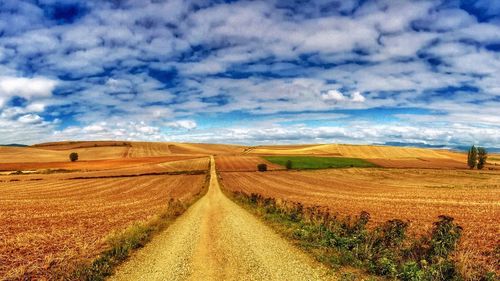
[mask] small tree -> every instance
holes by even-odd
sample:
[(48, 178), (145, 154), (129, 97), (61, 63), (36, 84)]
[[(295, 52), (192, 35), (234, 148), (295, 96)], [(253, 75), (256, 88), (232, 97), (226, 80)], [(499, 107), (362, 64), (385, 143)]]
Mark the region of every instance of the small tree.
[(267, 164), (259, 164), (258, 163), (257, 168), (259, 172), (263, 172), (267, 171)]
[(69, 156), (70, 161), (73, 162), (77, 161), (79, 156), (78, 157), (78, 153), (74, 152), (72, 152)]
[(477, 150), (475, 146), (474, 145), (469, 149), (468, 154), (468, 158), (467, 163), (470, 169), (472, 169), (476, 166), (477, 160)]
[(286, 165), (286, 169), (288, 170), (292, 169), (292, 161), (291, 160), (287, 160)]
[(478, 169), (482, 169), (486, 163), (487, 157), (487, 153), (486, 149), (482, 147), (478, 147), (477, 150), (477, 159), (478, 157), (477, 167)]

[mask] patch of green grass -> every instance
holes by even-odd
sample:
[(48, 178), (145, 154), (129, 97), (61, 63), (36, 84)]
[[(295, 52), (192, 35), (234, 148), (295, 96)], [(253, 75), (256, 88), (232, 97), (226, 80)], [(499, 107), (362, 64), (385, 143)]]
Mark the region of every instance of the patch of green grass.
[(500, 158), (492, 157), (488, 158), (489, 159), (495, 161), (500, 161)]
[(289, 159), (292, 163), (292, 169), (319, 169), (334, 168), (357, 167), (377, 167), (377, 165), (362, 159), (356, 158), (332, 157), (325, 157), (303, 156), (265, 156), (264, 158), (272, 163), (284, 166)]

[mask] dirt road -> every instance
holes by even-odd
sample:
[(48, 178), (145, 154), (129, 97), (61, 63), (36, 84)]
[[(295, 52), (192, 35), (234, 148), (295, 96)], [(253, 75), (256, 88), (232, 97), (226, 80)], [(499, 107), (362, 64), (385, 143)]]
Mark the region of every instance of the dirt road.
[(215, 163), (212, 157), (211, 162), (211, 175), (210, 186), (207, 194), (196, 203), (164, 232), (158, 236), (143, 249), (137, 252), (131, 259), (121, 266), (110, 280), (246, 280), (330, 280), (335, 279), (324, 267), (314, 261), (308, 256), (296, 249), (252, 215), (230, 200), (221, 192), (216, 176)]

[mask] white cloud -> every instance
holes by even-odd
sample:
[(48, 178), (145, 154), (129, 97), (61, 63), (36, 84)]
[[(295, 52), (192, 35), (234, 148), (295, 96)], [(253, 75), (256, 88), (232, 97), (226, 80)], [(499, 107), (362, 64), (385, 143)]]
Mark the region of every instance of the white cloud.
[(25, 115), (21, 115), (23, 116), (19, 117), (18, 121), (25, 124), (34, 124), (41, 123), (43, 119), (38, 115), (36, 114), (27, 114)]
[(324, 101), (345, 102), (363, 103), (366, 99), (359, 91), (353, 92), (349, 98), (339, 91), (337, 90), (328, 90), (328, 91), (322, 94), (321, 93), (321, 97)]
[(326, 101), (334, 101), (338, 102), (343, 101), (347, 98), (339, 91), (337, 90), (330, 90), (320, 96), (322, 97), (322, 99)]
[(383, 124), (356, 122), (351, 122), (348, 127), (324, 126), (319, 127), (297, 126), (273, 126), (265, 128), (249, 127), (241, 128), (226, 128), (216, 131), (201, 131), (166, 137), (170, 141), (184, 141), (218, 143), (237, 143), (249, 145), (295, 143), (349, 143), (366, 144), (390, 142), (415, 143), (423, 143), (435, 145), (448, 145), (452, 146), (464, 144), (479, 143), (484, 146), (490, 146), (495, 147), (500, 141), (500, 136), (494, 133), (499, 128), (479, 128), (465, 124), (457, 124), (449, 126), (431, 126), (424, 128), (415, 124), (401, 123)]
[(54, 130), (53, 134), (43, 139), (49, 141), (74, 140), (101, 140), (105, 139), (114, 140), (133, 140), (156, 141), (166, 140), (160, 132), (160, 128), (152, 126), (150, 126), (143, 122), (119, 122), (115, 123), (103, 122), (92, 124), (82, 128), (77, 126), (68, 127), (62, 130)]
[(361, 102), (359, 103), (365, 102), (366, 98), (359, 92), (353, 92), (351, 96), (351, 100), (354, 102)]
[[(55, 124), (42, 120), (47, 116), (73, 119), (77, 126), (59, 130), (58, 137), (86, 137), (71, 130), (87, 132), (87, 137), (115, 138), (162, 139), (161, 127), (179, 128), (178, 133), (193, 137), (200, 130), (193, 118), (203, 116), (207, 123), (218, 121), (211, 116), (233, 112), (244, 112), (250, 119), (267, 114), (271, 115), (286, 112), (299, 116), (303, 111), (316, 112), (378, 108), (405, 108), (412, 107), (439, 112), (434, 118), (438, 121), (465, 123), (474, 120), (478, 126), (495, 126), (496, 119), (492, 113), (498, 108), (500, 60), (499, 52), (489, 49), (487, 44), (498, 44), (500, 33), (498, 22), (477, 21), (475, 15), (453, 5), (432, 1), (345, 1), (335, 4), (312, 1), (301, 3), (300, 8), (291, 2), (255, 1), (239, 1), (228, 3), (197, 2), (197, 7), (180, 0), (168, 1), (129, 1), (117, 11), (107, 2), (87, 1), (84, 15), (72, 24), (56, 24), (46, 18), (46, 13), (37, 5), (11, 0), (0, 9), (0, 107), (0, 120), (7, 126), (19, 126), (27, 132), (36, 131), (31, 138), (39, 140), (51, 135)], [(8, 108), (4, 107), (15, 95), (27, 99), (21, 104)], [(5, 127), (0, 131), (13, 139), (30, 139), (29, 135), (16, 137)], [(496, 11), (495, 6), (483, 0), (479, 10)], [(471, 91), (452, 90), (445, 94), (447, 87), (475, 89)], [(276, 132), (288, 137), (287, 128), (279, 128)], [(52, 96), (57, 85), (62, 95)], [(426, 121), (413, 126), (426, 128)], [(61, 77), (62, 82), (49, 77)], [(469, 118), (483, 112), (479, 118)], [(481, 103), (481, 111), (475, 105)]]
[(38, 102), (32, 102), (34, 103), (30, 103), (26, 108), (27, 111), (32, 112), (43, 112), (45, 110), (46, 106), (44, 103)]
[(170, 122), (166, 124), (168, 126), (172, 128), (178, 129), (182, 129), (191, 130), (196, 128), (197, 127), (197, 123), (193, 120), (179, 120), (171, 122)]
[(95, 124), (83, 127), (83, 131), (90, 133), (96, 133), (105, 131), (106, 123), (101, 123), (103, 124)]
[(0, 99), (0, 107), (4, 103), (10, 98), (17, 96), (29, 99), (37, 97), (49, 97), (52, 93), (57, 84), (57, 81), (42, 77), (26, 78), (22, 77), (0, 76), (0, 95), (3, 99)]

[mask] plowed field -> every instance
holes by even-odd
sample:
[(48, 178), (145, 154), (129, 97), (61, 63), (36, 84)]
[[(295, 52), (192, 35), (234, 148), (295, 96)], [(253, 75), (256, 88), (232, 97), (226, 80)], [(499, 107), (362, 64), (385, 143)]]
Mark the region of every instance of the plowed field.
[(215, 157), (217, 168), (220, 171), (257, 171), (257, 164), (267, 164), (268, 170), (277, 170), (284, 169), (284, 167), (270, 162), (263, 158), (256, 156), (219, 156)]
[(120, 230), (135, 221), (146, 220), (166, 208), (169, 198), (186, 199), (197, 193), (204, 184), (205, 175), (179, 175), (177, 176), (151, 176), (128, 178), (80, 180), (54, 180), (7, 182), (0, 183), (0, 260), (0, 276), (4, 279), (41, 279), (49, 277), (54, 270), (62, 269), (70, 271), (74, 262), (94, 257), (103, 246), (104, 239), (111, 231)]
[(345, 169), (302, 172), (284, 172), (248, 173), (232, 172), (222, 173), (222, 181), (226, 189), (233, 191), (256, 192), (266, 196), (301, 202), (307, 205), (318, 205), (328, 207), (331, 212), (343, 215), (356, 215), (363, 211), (370, 212), (373, 225), (395, 218), (410, 220), (412, 232), (417, 234), (427, 232), (439, 215), (445, 214), (453, 217), (465, 228), (460, 253), (463, 258), (467, 255), (474, 260), (493, 269), (498, 266), (494, 251), (500, 244), (500, 176), (498, 172), (487, 172), (446, 170), (380, 169)]

